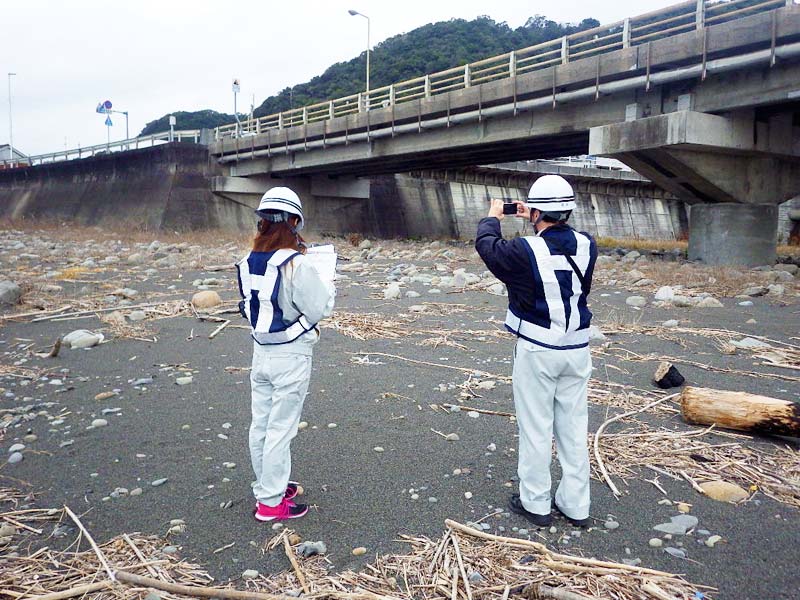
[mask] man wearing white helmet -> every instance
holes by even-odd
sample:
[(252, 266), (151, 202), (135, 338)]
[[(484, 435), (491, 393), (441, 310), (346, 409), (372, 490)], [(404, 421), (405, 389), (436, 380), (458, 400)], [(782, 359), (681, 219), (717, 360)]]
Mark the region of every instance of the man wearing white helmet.
[[(595, 242), (588, 234), (576, 232), (566, 223), (575, 205), (574, 193), (569, 183), (560, 176), (546, 175), (536, 180), (531, 188), (526, 203), (517, 203), (517, 216), (531, 221), (535, 234), (506, 241), (502, 236), (500, 222), (503, 217), (503, 201), (493, 200), (488, 216), (479, 222), (475, 248), (491, 272), (508, 287), (509, 303), (505, 326), (518, 337), (514, 353), (513, 388), (519, 432), (518, 472), (520, 493), (511, 497), (509, 504), (512, 511), (541, 527), (551, 525), (553, 508), (576, 526), (588, 526), (590, 501), (587, 437), (587, 387), (592, 367), (588, 346), (591, 315), (586, 304), (598, 251)], [(554, 433), (563, 476), (551, 504), (550, 463)]]
[(321, 278), (305, 257), (305, 243), (298, 233), (304, 226), (302, 204), (297, 194), (287, 187), (275, 187), (265, 193), (256, 212), (260, 219), (252, 251), (237, 264), (239, 289), (241, 296), (240, 311), (251, 325), (254, 343), (251, 376), (251, 404), (252, 418), (249, 434), (251, 460), (256, 480), (252, 484), (256, 505), (255, 518), (261, 522), (302, 517), (309, 507), (292, 501), (298, 491), (298, 484), (289, 481), (291, 470), (290, 442), (296, 435), (311, 372), (312, 349), (319, 337), (318, 321), (332, 313), (335, 292)]

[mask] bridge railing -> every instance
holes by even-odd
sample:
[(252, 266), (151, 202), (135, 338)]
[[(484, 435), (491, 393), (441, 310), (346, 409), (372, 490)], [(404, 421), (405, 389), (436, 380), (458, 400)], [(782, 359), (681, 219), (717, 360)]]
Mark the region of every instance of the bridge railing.
[(33, 155), (18, 159), (0, 161), (0, 170), (14, 167), (31, 166), (90, 157), (97, 155), (158, 145), (171, 141), (181, 142), (190, 140), (198, 144), (200, 140), (201, 130), (196, 130), (182, 130), (172, 132), (172, 138), (169, 131), (102, 144), (37, 155)]
[(635, 46), (712, 25), (793, 4), (795, 0), (690, 0), (662, 9), (594, 28), (486, 59), (371, 90), (254, 119), (215, 128), (215, 139), (262, 133), (268, 130), (294, 127), (428, 97), (497, 80), (512, 78), (518, 75), (621, 49)]

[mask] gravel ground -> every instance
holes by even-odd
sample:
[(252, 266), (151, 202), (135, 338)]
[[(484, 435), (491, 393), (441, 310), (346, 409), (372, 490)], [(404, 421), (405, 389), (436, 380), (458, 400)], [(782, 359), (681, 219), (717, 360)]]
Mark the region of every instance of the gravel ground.
[[(396, 327), (399, 335), (359, 341), (329, 326), (322, 330), (303, 418), (308, 425), (293, 442), (293, 476), (302, 482), (311, 513), (290, 525), (306, 540), (325, 540), (334, 569), (358, 568), (377, 554), (403, 552), (399, 534), (440, 536), (445, 518), (471, 522), (505, 507), (515, 485), (516, 425), (509, 417), (442, 410), (445, 403), (513, 413), (511, 386), (499, 378), (482, 377), (496, 384), (463, 396), (467, 374), (451, 366), (510, 376), (513, 339), (499, 334), (507, 299), (484, 290), (493, 283), (470, 248), (395, 242), (362, 253), (339, 240), (346, 248), (335, 318), (372, 313)], [(146, 320), (126, 325), (90, 318), (68, 321), (6, 320), (0, 331), (0, 443), (4, 453), (15, 443), (25, 443), (22, 463), (0, 465), (0, 485), (34, 491), (39, 506), (70, 505), (100, 542), (128, 531), (165, 535), (171, 519), (185, 519), (187, 531), (168, 537), (181, 555), (201, 564), (218, 580), (238, 579), (246, 568), (273, 573), (289, 567), (283, 554), (262, 556), (259, 547), (276, 532), (253, 519), (247, 441), (251, 340), (239, 317), (213, 339), (207, 337), (219, 324), (195, 319), (186, 309), (171, 317), (146, 308)], [(717, 274), (672, 263), (610, 259), (598, 273), (591, 300), (596, 323), (608, 338), (593, 345), (595, 379), (654, 392), (650, 380), (660, 355), (731, 371), (675, 363), (691, 385), (752, 392), (800, 402), (797, 371), (766, 366), (746, 349), (730, 355), (708, 328), (798, 344), (797, 280), (763, 271)], [(502, 512), (485, 520), (493, 533), (537, 539), (558, 550), (616, 561), (640, 558), (644, 566), (685, 574), (690, 581), (719, 588), (718, 598), (797, 598), (798, 509), (757, 492), (741, 505), (722, 504), (696, 493), (687, 482), (660, 477), (666, 496), (650, 483), (655, 473), (645, 470), (617, 483), (623, 494), (618, 500), (600, 480), (593, 480), (592, 527), (579, 533), (559, 519), (554, 530), (533, 531), (522, 518)], [(237, 298), (232, 271), (208, 271), (210, 265), (230, 264), (243, 245), (164, 244), (155, 250), (145, 241), (82, 240), (33, 233), (0, 232), (0, 275), (20, 283), (25, 296), (16, 313), (63, 307), (117, 307), (124, 316), (132, 304), (191, 299), (197, 279), (219, 279), (210, 285), (228, 305)], [(384, 299), (387, 280), (413, 263), (422, 277), (451, 277), (461, 267), (479, 279), (462, 288), (431, 285), (423, 280), (403, 281), (399, 299)], [(684, 285), (680, 292), (696, 298), (705, 291), (722, 301), (718, 309), (654, 304), (653, 293), (664, 283)], [(59, 337), (78, 328), (104, 332), (107, 341), (87, 350), (62, 349), (57, 358), (36, 357)], [(699, 523), (692, 533), (669, 540), (652, 528), (678, 514), (677, 502), (686, 502)], [(639, 421), (676, 431), (690, 430), (675, 411), (639, 414)], [(743, 306), (734, 295), (751, 284), (784, 286)], [(798, 450), (792, 439), (747, 438), (734, 440), (769, 453), (779, 444)], [(590, 431), (621, 410), (604, 403), (590, 404)], [(684, 560), (647, 544), (655, 536), (686, 553)], [(648, 300), (640, 310), (625, 303), (634, 292)], [(670, 318), (679, 320), (679, 331), (659, 326)], [(136, 290), (133, 298), (110, 294), (120, 288)], [(711, 548), (702, 542), (712, 534), (723, 539)], [(458, 434), (459, 441), (448, 441), (433, 431)], [(152, 384), (133, 387), (132, 381), (152, 376)], [(98, 393), (117, 389), (117, 395), (98, 401)], [(350, 554), (357, 545), (368, 548), (365, 557)], [(176, 378), (190, 374), (192, 383), (177, 386)], [(603, 525), (611, 519), (620, 525), (611, 531)], [(643, 275), (634, 282), (628, 275), (634, 269)], [(421, 294), (416, 299), (403, 296), (409, 289)], [(117, 487), (129, 492), (110, 498)], [(90, 427), (100, 417), (107, 426)], [(377, 353), (421, 361), (409, 362)]]

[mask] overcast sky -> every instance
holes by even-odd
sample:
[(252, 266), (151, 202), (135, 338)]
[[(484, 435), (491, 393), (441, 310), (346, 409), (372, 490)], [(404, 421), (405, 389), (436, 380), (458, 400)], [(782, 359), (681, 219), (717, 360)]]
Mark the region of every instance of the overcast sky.
[[(100, 2), (83, 0), (3, 0), (0, 12), (0, 143), (8, 143), (8, 120), (7, 72), (15, 72), (12, 83), (14, 145), (29, 155), (76, 147), (106, 142), (104, 118), (93, 111), (99, 101), (110, 99), (116, 108), (130, 111), (130, 135), (135, 136), (146, 123), (170, 111), (207, 109), (233, 113), (231, 79), (241, 79), (240, 111), (247, 109), (254, 93), (257, 106), (268, 95), (322, 73), (329, 64), (353, 58), (366, 47), (366, 21), (347, 14), (349, 7), (371, 16), (371, 44), (431, 22), (485, 15), (516, 28), (536, 13), (560, 22), (577, 22), (589, 16), (608, 23), (672, 4), (676, 0), (490, 0), (305, 0), (283, 1), (137, 0)], [(123, 115), (113, 115), (112, 140), (126, 136)]]

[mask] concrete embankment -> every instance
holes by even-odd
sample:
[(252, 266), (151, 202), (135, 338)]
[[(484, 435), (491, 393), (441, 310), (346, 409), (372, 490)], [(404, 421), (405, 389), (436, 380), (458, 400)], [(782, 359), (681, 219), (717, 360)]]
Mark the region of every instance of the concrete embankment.
[(215, 161), (209, 161), (206, 147), (192, 144), (173, 143), (121, 153), (113, 153), (84, 159), (0, 172), (0, 215), (1, 219), (64, 221), (81, 225), (108, 225), (129, 227), (141, 230), (239, 229), (252, 226), (252, 212), (244, 206), (214, 196), (210, 190), (209, 178), (218, 173)]
[[(261, 192), (228, 197), (211, 193), (211, 179), (222, 173), (204, 146), (174, 143), (149, 148), (15, 170), (0, 172), (0, 220), (60, 221), (82, 225), (105, 225), (155, 231), (178, 231), (212, 229), (251, 231), (254, 223), (253, 211)], [(523, 200), (535, 173), (511, 173), (504, 169), (480, 168), (376, 176), (366, 180), (306, 179), (262, 181), (264, 191), (271, 185), (292, 185), (302, 197), (311, 232), (338, 235), (354, 233), (377, 238), (438, 238), (473, 239), (479, 220), (486, 215), (489, 197)], [(595, 235), (621, 238), (680, 239), (688, 236), (688, 207), (647, 180), (629, 181), (597, 177), (578, 177), (571, 181), (576, 190), (578, 206), (571, 221), (575, 227)], [(781, 206), (778, 240), (786, 241), (795, 222), (791, 221), (798, 199)], [(527, 231), (519, 219), (505, 219), (503, 227), (507, 236)]]
[[(369, 196), (361, 199), (304, 195), (310, 224), (320, 233), (339, 234), (355, 232), (380, 238), (427, 237), (447, 237), (468, 240), (474, 237), (478, 221), (486, 215), (490, 198), (525, 199), (533, 175), (511, 178), (495, 177), (486, 182), (486, 174), (465, 171), (442, 174), (398, 174), (370, 178)], [(679, 239), (689, 234), (686, 205), (649, 183), (619, 183), (578, 181), (573, 183), (576, 189), (578, 207), (572, 221), (575, 227), (600, 236)], [(524, 223), (518, 219), (505, 219), (503, 229), (506, 235), (525, 232)]]

